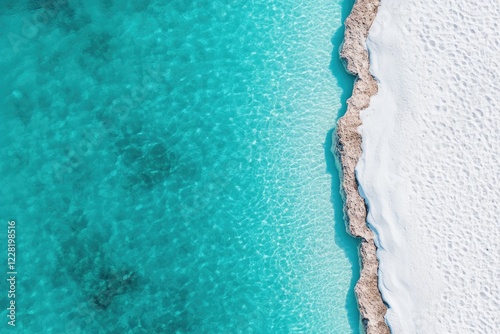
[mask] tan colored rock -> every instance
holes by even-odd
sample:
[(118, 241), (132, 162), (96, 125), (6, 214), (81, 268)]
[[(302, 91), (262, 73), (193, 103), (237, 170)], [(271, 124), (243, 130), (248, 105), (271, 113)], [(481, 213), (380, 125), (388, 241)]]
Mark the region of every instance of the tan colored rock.
[(369, 30), (377, 13), (379, 5), (379, 0), (357, 0), (350, 14), (345, 23), (345, 38), (341, 56), (346, 62), (347, 70), (357, 77), (353, 90), (352, 96), (347, 102), (347, 113), (339, 120), (336, 135), (336, 150), (340, 157), (342, 169), (342, 186), (345, 197), (345, 210), (348, 221), (348, 228), (351, 235), (361, 238), (360, 254), (361, 262), (361, 269), (360, 278), (356, 285), (355, 290), (365, 332), (370, 334), (391, 333), (384, 319), (387, 309), (382, 299), (378, 286), (378, 262), (373, 232), (369, 229), (366, 223), (366, 208), (365, 203), (358, 191), (358, 185), (355, 174), (355, 168), (362, 153), (361, 145), (362, 139), (357, 129), (361, 124), (360, 111), (368, 107), (371, 97), (377, 93), (378, 89), (376, 82), (369, 71), (369, 57), (365, 45)]

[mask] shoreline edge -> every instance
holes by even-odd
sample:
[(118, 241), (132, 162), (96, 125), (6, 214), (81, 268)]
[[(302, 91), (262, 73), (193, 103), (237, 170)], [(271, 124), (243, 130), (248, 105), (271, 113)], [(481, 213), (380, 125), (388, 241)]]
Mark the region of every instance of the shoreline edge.
[(380, 0), (356, 0), (350, 14), (345, 21), (345, 29), (343, 46), (341, 48), (340, 57), (345, 62), (347, 71), (356, 77), (351, 97), (347, 101), (347, 110), (344, 116), (339, 119), (337, 129), (334, 133), (332, 152), (340, 157), (341, 169), (341, 181), (344, 198), (344, 210), (346, 217), (348, 232), (353, 236), (361, 239), (359, 253), (361, 264), (360, 277), (355, 287), (355, 291), (364, 331), (368, 334), (389, 334), (390, 330), (384, 319), (387, 309), (378, 287), (378, 272), (379, 264), (376, 254), (377, 249), (374, 240), (374, 233), (369, 228), (366, 222), (367, 210), (365, 202), (358, 190), (358, 183), (355, 173), (355, 168), (362, 154), (361, 144), (362, 140), (361, 136), (357, 129), (361, 125), (360, 112), (369, 106), (370, 98), (378, 92), (378, 86), (369, 69), (369, 56), (365, 45), (369, 30), (374, 20), (380, 5)]

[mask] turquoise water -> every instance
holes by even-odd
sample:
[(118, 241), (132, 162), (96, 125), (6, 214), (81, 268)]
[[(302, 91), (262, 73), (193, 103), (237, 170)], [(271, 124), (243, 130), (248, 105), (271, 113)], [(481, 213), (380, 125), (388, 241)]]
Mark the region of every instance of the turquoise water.
[[(360, 325), (352, 288), (358, 273), (356, 242), (345, 233), (337, 172), (329, 151), (328, 134), (342, 110), (341, 102), (353, 84), (336, 59), (343, 19), (353, 2), (320, 0), (302, 1), (140, 1), (58, 1), (2, 1), (0, 19), (1, 42), (0, 127), (0, 171), (2, 178), (0, 213), (6, 243), (7, 219), (17, 220), (17, 328), (7, 326), (7, 293), (1, 293), (1, 332), (36, 333), (357, 333)], [(0, 289), (8, 291), (5, 280)]]

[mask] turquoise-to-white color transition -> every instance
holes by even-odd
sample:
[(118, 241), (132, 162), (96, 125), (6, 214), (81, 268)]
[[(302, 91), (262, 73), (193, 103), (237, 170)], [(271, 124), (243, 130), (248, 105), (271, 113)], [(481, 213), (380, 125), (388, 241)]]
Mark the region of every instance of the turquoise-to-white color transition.
[(344, 71), (337, 55), (342, 36), (342, 23), (353, 1), (224, 0), (198, 1), (53, 0), (35, 1), (8, 0), (0, 4), (0, 81), (0, 172), (2, 177), (0, 210), (2, 242), (6, 245), (8, 219), (17, 220), (17, 264), (16, 329), (7, 326), (7, 282), (2, 279), (0, 303), (1, 333), (358, 333), (359, 317), (352, 287), (358, 276), (357, 242), (345, 232), (337, 171), (330, 153), (331, 131), (341, 112), (342, 101), (351, 90), (352, 80)]

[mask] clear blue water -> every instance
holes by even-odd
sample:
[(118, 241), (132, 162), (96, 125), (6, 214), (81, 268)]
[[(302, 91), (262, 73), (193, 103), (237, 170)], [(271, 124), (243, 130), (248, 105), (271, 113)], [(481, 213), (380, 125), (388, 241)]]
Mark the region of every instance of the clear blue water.
[[(352, 289), (358, 274), (357, 242), (345, 233), (337, 170), (329, 151), (329, 134), (342, 110), (342, 101), (350, 91), (352, 82), (336, 57), (342, 36), (342, 21), (353, 1), (310, 0), (198, 1), (101, 1), (89, 0), (9, 1), (0, 4), (1, 51), (0, 56), (0, 172), (2, 177), (0, 211), (2, 241), (6, 241), (7, 219), (16, 219), (18, 247), (17, 327), (7, 327), (7, 293), (0, 292), (0, 332), (40, 333), (359, 333), (359, 317)], [(4, 279), (0, 290), (8, 290)]]

